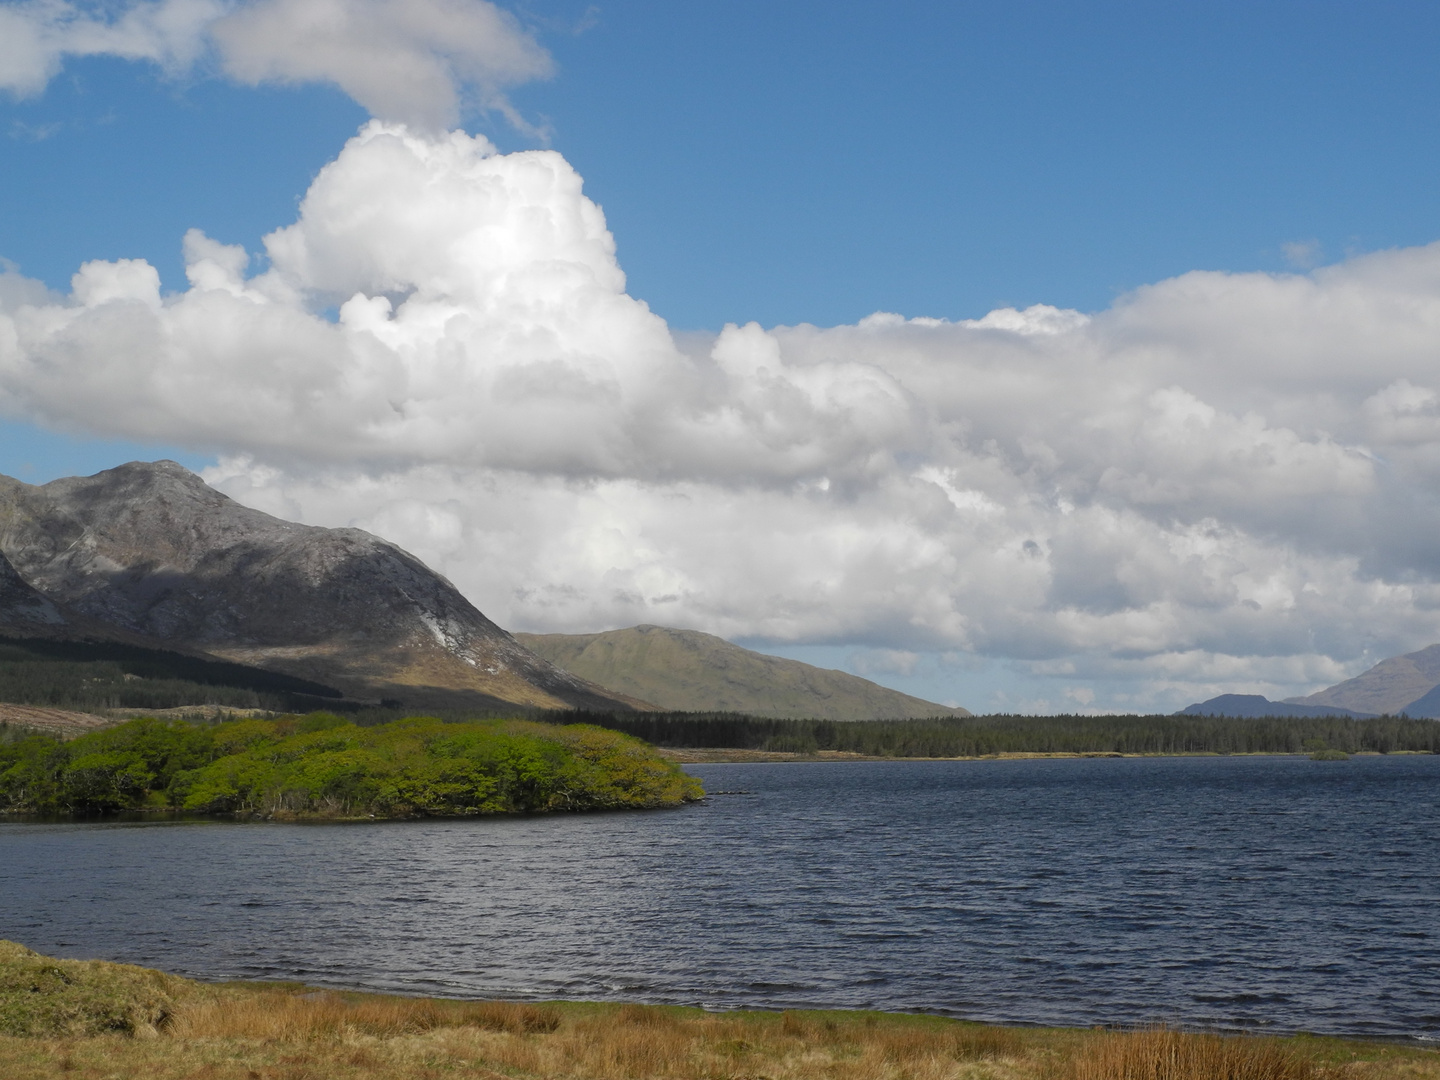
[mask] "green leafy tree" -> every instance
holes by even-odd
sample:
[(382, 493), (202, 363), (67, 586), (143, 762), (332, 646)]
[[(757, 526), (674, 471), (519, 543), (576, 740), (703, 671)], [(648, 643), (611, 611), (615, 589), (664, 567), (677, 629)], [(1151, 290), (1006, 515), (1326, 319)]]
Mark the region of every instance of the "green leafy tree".
[(604, 729), (509, 721), (451, 723), (421, 716), (363, 728), (330, 713), (268, 720), (242, 720), (211, 726), (138, 720), (65, 743), (39, 737), (0, 746), (0, 809), (39, 813), (102, 813), (169, 806), (195, 812), (248, 815), (351, 816), (467, 815), (677, 805), (703, 795), (699, 783), (635, 738)]

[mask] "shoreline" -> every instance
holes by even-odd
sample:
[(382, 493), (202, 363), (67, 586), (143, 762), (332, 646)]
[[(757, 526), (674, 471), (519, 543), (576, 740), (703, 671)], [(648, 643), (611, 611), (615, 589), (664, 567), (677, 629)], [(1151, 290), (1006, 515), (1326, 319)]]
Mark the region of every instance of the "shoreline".
[(286, 982), (200, 981), (118, 963), (49, 958), (11, 942), (0, 942), (0, 1075), (16, 1080), (64, 1076), (72, 1080), (431, 1080), (480, 1076), (505, 1080), (706, 1080), (765, 1077), (775, 1080), (1056, 1080), (1139, 1075), (1174, 1080), (1235, 1076), (1265, 1080), (1440, 1080), (1440, 1049), (1412, 1039), (1178, 1030), (1160, 1027), (1076, 1028), (981, 1023), (922, 1013), (821, 1009), (711, 1011), (695, 1007), (588, 1001), (505, 1001), (403, 996)]
[[(656, 753), (678, 764), (747, 764), (792, 762), (807, 763), (845, 762), (984, 761), (1067, 759), (1112, 759), (1222, 757), (1282, 757), (1311, 758), (1311, 751), (1287, 753), (1262, 751), (1229, 753), (1202, 751), (1180, 753), (1128, 753), (1108, 751), (1047, 752), (1000, 752), (996, 754), (940, 757), (867, 755), (854, 752), (829, 750), (812, 752), (771, 751), (729, 748), (685, 748), (656, 746)], [(1435, 756), (1430, 751), (1396, 750), (1383, 755), (1377, 751), (1362, 750), (1347, 754), (1351, 757)]]

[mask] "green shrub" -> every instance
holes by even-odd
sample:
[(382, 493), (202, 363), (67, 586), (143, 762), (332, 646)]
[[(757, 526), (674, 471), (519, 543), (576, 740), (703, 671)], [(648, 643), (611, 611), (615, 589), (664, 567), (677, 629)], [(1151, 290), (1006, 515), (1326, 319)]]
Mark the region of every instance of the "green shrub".
[(272, 720), (245, 719), (211, 726), (141, 719), (64, 743), (41, 737), (0, 746), (0, 810), (46, 814), (87, 814), (169, 807), (194, 812), (248, 815), (387, 816), (464, 816), (480, 814), (675, 806), (703, 795), (699, 783), (634, 737), (599, 728), (501, 720), (459, 723), (416, 717), (363, 728), (330, 713)]

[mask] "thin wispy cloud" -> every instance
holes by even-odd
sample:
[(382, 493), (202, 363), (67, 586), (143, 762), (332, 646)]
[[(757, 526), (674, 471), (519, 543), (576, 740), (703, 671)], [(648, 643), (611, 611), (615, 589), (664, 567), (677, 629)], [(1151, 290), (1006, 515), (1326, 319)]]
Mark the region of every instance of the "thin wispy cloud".
[(74, 4), (63, 0), (31, 0), (0, 5), (0, 87), (21, 98), (41, 93), (70, 57), (109, 56), (154, 63), (176, 74), (193, 66), (205, 52), (207, 28), (227, 10), (221, 0), (152, 0), (119, 7)]
[(1323, 262), (1323, 247), (1317, 239), (1308, 240), (1287, 242), (1281, 245), (1281, 253), (1287, 263), (1296, 269), (1311, 270)]

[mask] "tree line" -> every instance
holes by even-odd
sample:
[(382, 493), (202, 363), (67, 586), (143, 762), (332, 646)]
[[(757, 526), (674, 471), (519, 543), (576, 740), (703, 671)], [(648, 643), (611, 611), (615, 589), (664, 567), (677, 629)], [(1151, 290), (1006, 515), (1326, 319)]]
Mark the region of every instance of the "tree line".
[(1003, 715), (847, 722), (759, 717), (733, 713), (593, 713), (549, 713), (546, 719), (579, 721), (630, 734), (658, 746), (706, 749), (738, 749), (807, 753), (838, 751), (881, 757), (974, 757), (1005, 753), (1240, 754), (1247, 753), (1303, 753), (1327, 748), (1348, 753), (1414, 751), (1440, 753), (1440, 721), (1394, 717), (1372, 719), (1275, 717), (1258, 718), (1164, 715), (1085, 716), (1075, 715), (1039, 716)]
[(164, 709), (205, 703), (243, 708), (263, 708), (279, 712), (313, 710), (321, 701), (331, 710), (347, 706), (338, 690), (308, 680), (238, 664), (118, 643), (10, 639), (0, 642), (0, 701), (20, 704), (85, 711), (112, 709)]

